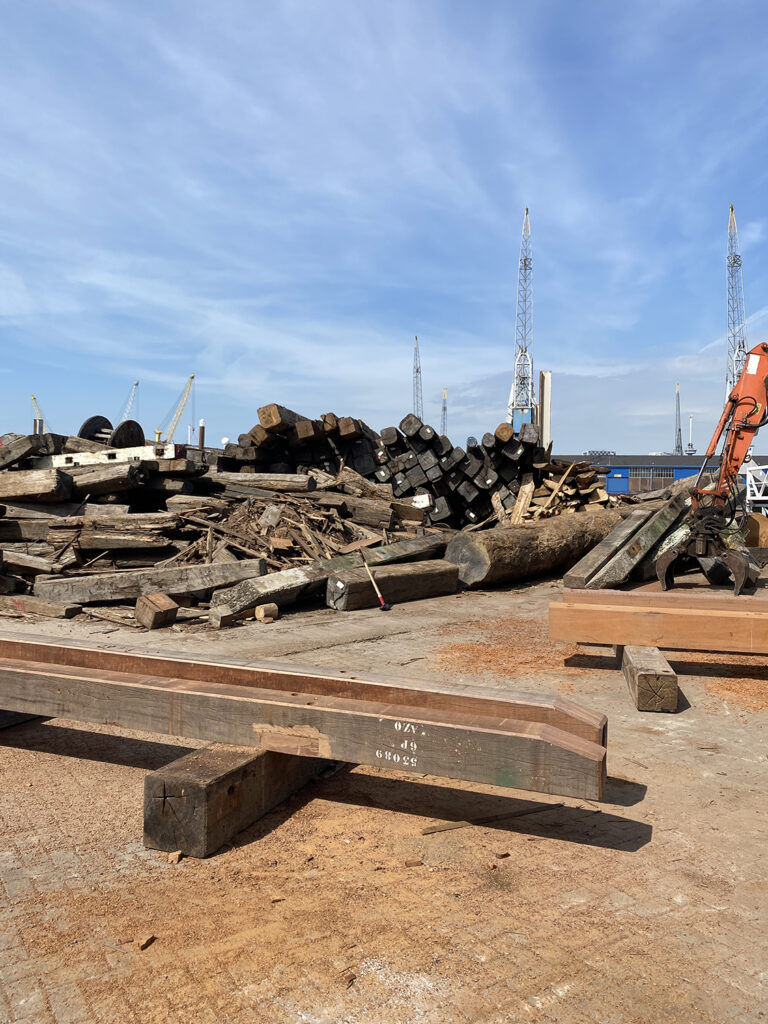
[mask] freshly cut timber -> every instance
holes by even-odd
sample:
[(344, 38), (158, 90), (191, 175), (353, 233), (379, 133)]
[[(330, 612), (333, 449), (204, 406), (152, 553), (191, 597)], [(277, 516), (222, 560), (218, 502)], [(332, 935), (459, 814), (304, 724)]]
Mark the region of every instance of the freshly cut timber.
[[(442, 560), (375, 567), (372, 572), (386, 603), (395, 604), (453, 593), (458, 589), (458, 568), (455, 564)], [(328, 606), (337, 610), (348, 611), (378, 606), (379, 601), (365, 567), (338, 572), (327, 579), (326, 602)]]
[(77, 645), (7, 637), (0, 639), (0, 705), (10, 711), (53, 716), (238, 745), (307, 757), (317, 757), (596, 800), (601, 800), (606, 771), (606, 717), (557, 697), (514, 696), (440, 689), (427, 684), (280, 665), (208, 658), (192, 661), (176, 656), (157, 657)]
[(534, 524), (470, 533), (457, 533), (446, 548), (445, 558), (459, 565), (459, 581), (470, 587), (507, 582), (544, 574), (572, 565), (592, 547), (600, 542), (620, 521), (619, 513), (610, 510), (600, 509), (596, 511), (583, 511), (577, 515), (546, 520)]

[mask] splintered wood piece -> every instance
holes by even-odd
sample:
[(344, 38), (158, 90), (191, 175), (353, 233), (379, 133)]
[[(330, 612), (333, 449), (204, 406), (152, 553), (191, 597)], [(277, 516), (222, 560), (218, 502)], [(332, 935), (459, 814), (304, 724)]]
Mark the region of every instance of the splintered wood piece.
[(527, 512), (533, 497), (535, 485), (532, 473), (527, 473), (523, 475), (522, 482), (513, 510), (509, 519), (509, 525), (519, 525)]

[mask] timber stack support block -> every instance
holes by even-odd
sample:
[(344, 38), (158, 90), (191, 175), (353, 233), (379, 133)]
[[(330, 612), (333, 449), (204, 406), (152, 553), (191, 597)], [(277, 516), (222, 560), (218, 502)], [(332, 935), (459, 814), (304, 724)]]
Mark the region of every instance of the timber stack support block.
[(636, 707), (638, 711), (665, 712), (676, 712), (678, 702), (678, 680), (676, 674), (658, 648), (639, 646), (624, 646), (621, 665), (623, 674)]
[(197, 858), (207, 857), (316, 777), (331, 761), (223, 744), (212, 744), (184, 756), (145, 777), (144, 798), (144, 847), (171, 852), (180, 850), (184, 855)]

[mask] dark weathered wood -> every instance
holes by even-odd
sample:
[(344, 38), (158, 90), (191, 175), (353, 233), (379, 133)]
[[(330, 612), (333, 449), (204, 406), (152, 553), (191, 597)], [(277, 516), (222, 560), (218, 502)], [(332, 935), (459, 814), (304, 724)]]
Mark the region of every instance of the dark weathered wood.
[(622, 671), (637, 710), (656, 712), (673, 712), (677, 710), (678, 698), (678, 680), (676, 674), (658, 648), (628, 645), (623, 648), (622, 663)]
[(40, 470), (25, 470), (0, 472), (0, 499), (36, 502), (56, 502), (68, 500), (72, 489), (72, 480), (58, 469), (44, 469)]
[(51, 519), (21, 519), (5, 518), (0, 520), (0, 543), (7, 541), (13, 542), (26, 541), (46, 541)]
[(332, 762), (325, 760), (222, 744), (214, 744), (189, 753), (145, 777), (144, 790), (144, 846), (170, 852), (180, 851), (186, 856), (200, 858), (209, 856), (314, 778)]
[(554, 518), (523, 526), (457, 534), (449, 543), (445, 557), (459, 566), (459, 580), (467, 586), (478, 586), (511, 581), (548, 573), (572, 565), (613, 528), (620, 518), (617, 512), (601, 509), (597, 511), (586, 511), (573, 516)]
[[(420, 704), (408, 707), (362, 699), (317, 696), (308, 702), (306, 692), (277, 692), (221, 683), (187, 682), (179, 678), (163, 678), (136, 671), (87, 670), (55, 663), (55, 671), (48, 664), (0, 658), (0, 704), (12, 710), (116, 725), (120, 727), (235, 744), (300, 756), (332, 759), (576, 797), (600, 800), (605, 774), (605, 747), (536, 720), (484, 716), (471, 699), (469, 713), (449, 712)], [(130, 662), (137, 666), (143, 659), (130, 655)]]
[(36, 597), (68, 604), (85, 604), (136, 598), (144, 594), (162, 592), (174, 595), (231, 586), (235, 582), (261, 576), (266, 570), (265, 560), (256, 558), (229, 564), (189, 565), (86, 576), (81, 577), (37, 579), (34, 590)]
[(141, 625), (150, 630), (169, 626), (175, 621), (179, 610), (179, 605), (166, 594), (162, 593), (154, 593), (140, 596), (137, 600), (134, 613), (136, 621)]
[(383, 444), (390, 448), (401, 449), (404, 444), (404, 435), (395, 427), (386, 427), (382, 429), (380, 434)]
[[(440, 560), (378, 567), (371, 570), (386, 603), (395, 604), (453, 593), (458, 589), (458, 568), (455, 564)], [(342, 611), (349, 611), (378, 606), (379, 601), (365, 567), (333, 574), (329, 577), (326, 590), (326, 602), (329, 607)]]
[(0, 471), (40, 451), (42, 444), (41, 435), (30, 435), (21, 437), (7, 444), (0, 445)]
[(259, 422), (267, 432), (274, 433), (285, 433), (299, 421), (305, 418), (291, 410), (273, 403), (258, 409)]
[(247, 473), (211, 472), (204, 479), (213, 483), (225, 485), (234, 485), (241, 488), (249, 488), (253, 487), (276, 492), (306, 492), (314, 489), (315, 485), (313, 478), (305, 474)]
[(403, 435), (408, 438), (416, 437), (424, 424), (419, 417), (412, 413), (408, 413), (401, 421), (399, 425), (399, 429)]
[(372, 566), (440, 557), (445, 551), (447, 539), (444, 535), (433, 535), (404, 541), (361, 553), (357, 552), (270, 574), (260, 579), (246, 580), (233, 586), (216, 592), (212, 597), (212, 605), (209, 616), (209, 624), (219, 629), (234, 622), (246, 612), (261, 604), (273, 602), (282, 610), (304, 597), (322, 592), (329, 575), (334, 572), (360, 566), (364, 560)]
[(76, 467), (67, 468), (66, 473), (72, 481), (72, 494), (81, 497), (115, 493), (137, 488), (147, 480), (148, 470), (143, 464), (118, 463), (105, 465)]
[(586, 585), (587, 589), (604, 589), (616, 586), (625, 581), (631, 572), (658, 541), (678, 523), (686, 513), (686, 497), (682, 494), (678, 494), (671, 499), (638, 529), (615, 555), (596, 573), (590, 578)]
[(626, 543), (650, 517), (652, 511), (640, 508), (634, 510), (611, 531), (604, 539), (587, 553), (563, 578), (564, 586), (570, 588), (585, 588), (589, 582)]

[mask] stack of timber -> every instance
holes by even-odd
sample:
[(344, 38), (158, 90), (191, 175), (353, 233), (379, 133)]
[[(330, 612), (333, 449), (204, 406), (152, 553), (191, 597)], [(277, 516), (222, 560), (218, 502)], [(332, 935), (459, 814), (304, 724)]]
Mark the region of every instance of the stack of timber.
[(517, 434), (509, 423), (501, 423), (493, 433), (484, 434), (480, 443), (461, 448), (410, 413), (395, 427), (384, 428), (381, 432), (381, 446), (375, 454), (379, 465), (375, 475), (379, 481), (391, 483), (395, 497), (424, 495), (433, 502), (428, 518), (431, 523), (470, 528), (497, 522), (501, 527), (517, 525), (525, 520), (575, 512), (584, 507), (607, 507), (615, 503), (605, 490), (605, 472), (585, 462), (570, 463), (551, 458), (551, 445), (545, 449), (540, 445), (538, 427), (525, 423)]
[(372, 477), (376, 467), (374, 453), (381, 442), (376, 432), (359, 419), (330, 412), (317, 419), (308, 418), (275, 403), (258, 408), (258, 422), (246, 433), (239, 436), (237, 444), (228, 444), (224, 449), (222, 467), (225, 471), (289, 474), (311, 466), (330, 474), (336, 474), (342, 466), (347, 466), (363, 476)]
[[(7, 434), (0, 438), (0, 615), (73, 615), (79, 611), (122, 624), (180, 629), (227, 626), (269, 604), (281, 611), (305, 599), (322, 600), (339, 611), (374, 606), (378, 599), (367, 570), (371, 569), (387, 599), (398, 602), (453, 592), (460, 585), (473, 585), (461, 568), (463, 555), (442, 559), (457, 529), (497, 526), (487, 535), (492, 565), (485, 582), (501, 581), (569, 566), (614, 525), (598, 513), (612, 514), (599, 470), (587, 463), (562, 464), (540, 447), (535, 427), (526, 424), (517, 435), (506, 423), (465, 453), (412, 414), (379, 435), (360, 420), (330, 414), (311, 421), (279, 405), (259, 408), (259, 424), (220, 453), (161, 443), (115, 448), (95, 439), (51, 434)], [(538, 520), (582, 510), (550, 539), (524, 531)], [(501, 530), (509, 531), (508, 544), (493, 542)], [(173, 614), (155, 614), (167, 606)]]

